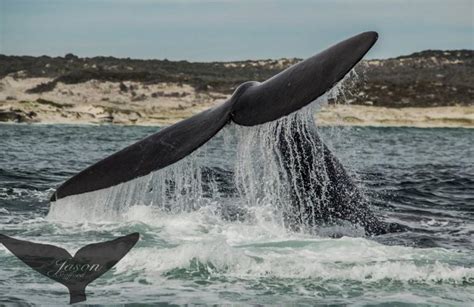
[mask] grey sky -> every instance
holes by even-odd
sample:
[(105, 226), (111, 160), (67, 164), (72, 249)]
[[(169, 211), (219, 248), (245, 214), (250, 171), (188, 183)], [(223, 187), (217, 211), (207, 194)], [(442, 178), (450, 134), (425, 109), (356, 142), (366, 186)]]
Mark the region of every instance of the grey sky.
[(380, 35), (379, 42), (368, 56), (372, 58), (385, 58), (427, 49), (474, 49), (474, 0), (312, 0), (264, 0), (260, 1), (236, 0), (79, 0), (0, 0), (0, 53), (19, 55), (63, 55), (69, 52), (82, 56), (108, 55), (121, 57), (182, 59), (200, 61), (292, 57), (307, 57), (340, 40), (366, 30), (377, 30)]

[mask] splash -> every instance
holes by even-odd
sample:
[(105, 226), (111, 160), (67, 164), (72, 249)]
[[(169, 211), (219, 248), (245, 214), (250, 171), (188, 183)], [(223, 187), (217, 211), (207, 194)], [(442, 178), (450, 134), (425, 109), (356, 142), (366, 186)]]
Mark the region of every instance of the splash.
[[(343, 86), (346, 82), (342, 82), (332, 90), (302, 109), (278, 120), (257, 126), (247, 127), (231, 124), (226, 127), (211, 140), (186, 158), (153, 173), (107, 189), (66, 197), (51, 204), (48, 219), (67, 221), (117, 221), (129, 219), (130, 208), (137, 206), (149, 207), (151, 212), (159, 212), (169, 214), (177, 214), (205, 209), (211, 214), (227, 220), (254, 222), (261, 220), (270, 221), (278, 225), (288, 225), (295, 230), (305, 230), (317, 224), (319, 219), (324, 216), (331, 205), (331, 199), (327, 196), (331, 185), (326, 168), (324, 146), (319, 138), (314, 115), (320, 108), (341, 95)], [(301, 143), (310, 144), (303, 149)], [(353, 72), (349, 77), (353, 79)]]

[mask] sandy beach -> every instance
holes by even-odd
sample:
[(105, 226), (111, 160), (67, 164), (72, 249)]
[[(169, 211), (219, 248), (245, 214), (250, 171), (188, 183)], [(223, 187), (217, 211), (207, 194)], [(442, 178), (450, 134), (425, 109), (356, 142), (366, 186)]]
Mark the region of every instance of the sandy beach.
[[(110, 124), (133, 125), (169, 125), (225, 101), (230, 95), (211, 91), (200, 92), (188, 84), (167, 82), (152, 84), (131, 81), (115, 82), (91, 80), (83, 83), (73, 84), (58, 83), (53, 90), (39, 94), (28, 93), (28, 90), (40, 84), (50, 82), (51, 78), (20, 78), (8, 76), (0, 80), (0, 121), (54, 124)], [(387, 126), (438, 127), (474, 127), (474, 106), (413, 107), (395, 108), (346, 104), (342, 102), (337, 104), (324, 106), (316, 115), (318, 123), (322, 125)]]

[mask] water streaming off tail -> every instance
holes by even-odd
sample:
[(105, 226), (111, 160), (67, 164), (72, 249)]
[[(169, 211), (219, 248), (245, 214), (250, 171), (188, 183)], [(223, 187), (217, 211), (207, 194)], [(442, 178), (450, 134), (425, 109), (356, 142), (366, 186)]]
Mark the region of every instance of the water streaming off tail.
[[(306, 214), (303, 210), (303, 204), (311, 202), (312, 207), (317, 209), (325, 203), (324, 192), (327, 181), (322, 148), (318, 138), (314, 118), (315, 108), (321, 104), (321, 100), (301, 110), (276, 121), (255, 127), (236, 126), (237, 152), (234, 180), (241, 200), (247, 207), (262, 206), (273, 209), (279, 221), (292, 224), (305, 222), (300, 217)], [(301, 144), (299, 138), (311, 145), (306, 153), (300, 149)], [(323, 190), (318, 197), (314, 197), (318, 188)], [(305, 164), (310, 162), (315, 165), (310, 166)], [(306, 184), (308, 189), (301, 188)]]
[[(59, 220), (83, 220), (94, 221), (127, 219), (126, 215), (133, 206), (145, 206), (153, 212), (174, 214), (204, 209), (224, 219), (253, 221), (256, 214), (264, 214), (264, 218), (278, 224), (304, 225), (308, 218), (312, 225), (316, 224), (316, 219), (321, 216), (322, 208), (329, 205), (326, 197), (328, 181), (324, 160), (324, 151), (318, 136), (314, 116), (317, 109), (339, 94), (340, 86), (336, 88), (306, 107), (276, 121), (252, 127), (245, 127), (233, 124), (227, 126), (212, 139), (189, 156), (174, 164), (143, 177), (103, 190), (67, 197), (52, 203), (48, 217)], [(302, 151), (301, 142), (311, 145)], [(304, 207), (312, 207), (312, 212), (305, 211)]]

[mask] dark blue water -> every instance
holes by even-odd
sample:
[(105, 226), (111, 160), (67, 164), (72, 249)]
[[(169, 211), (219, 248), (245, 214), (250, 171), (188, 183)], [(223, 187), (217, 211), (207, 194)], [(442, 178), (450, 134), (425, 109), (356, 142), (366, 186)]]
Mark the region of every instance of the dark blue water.
[[(343, 163), (354, 172), (356, 180), (369, 196), (378, 215), (407, 227), (408, 231), (373, 238), (345, 237), (339, 239), (291, 232), (274, 223), (263, 211), (252, 221), (229, 222), (203, 211), (182, 213), (173, 215), (142, 206), (132, 206), (121, 218), (104, 220), (71, 219), (70, 212), (59, 212), (54, 219), (47, 216), (49, 209), (48, 198), (60, 183), (92, 163), (141, 138), (157, 131), (156, 127), (33, 125), (0, 125), (0, 232), (16, 237), (63, 246), (72, 252), (86, 244), (139, 230), (143, 239), (116, 267), (87, 288), (88, 302), (97, 304), (154, 303), (164, 302), (181, 304), (188, 302), (208, 304), (385, 304), (470, 306), (474, 300), (474, 134), (470, 129), (363, 128), (322, 128), (322, 133)], [(0, 246), (0, 302), (17, 302), (31, 304), (66, 303), (68, 298), (64, 287), (47, 279), (26, 267), (4, 248)], [(221, 151), (220, 144), (212, 146)]]

